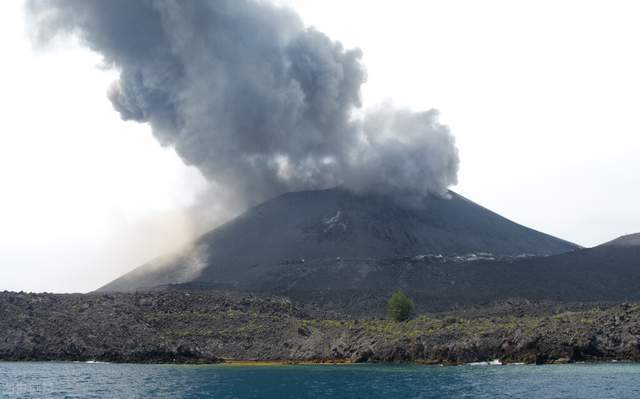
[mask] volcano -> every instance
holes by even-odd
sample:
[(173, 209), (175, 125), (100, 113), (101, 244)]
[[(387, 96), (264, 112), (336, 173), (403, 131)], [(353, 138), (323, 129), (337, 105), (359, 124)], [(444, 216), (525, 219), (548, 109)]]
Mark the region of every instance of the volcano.
[(418, 203), (403, 203), (392, 197), (381, 195), (360, 194), (340, 188), (326, 190), (293, 192), (282, 195), (250, 209), (235, 219), (203, 235), (187, 248), (177, 253), (156, 259), (102, 287), (98, 291), (129, 291), (173, 284), (194, 283), (236, 289), (254, 289), (263, 287), (266, 280), (278, 279), (278, 275), (314, 262), (340, 262), (344, 259), (383, 259), (420, 256), (451, 257), (477, 253), (486, 257), (502, 257), (545, 256), (578, 250), (576, 245), (515, 223), (453, 192), (449, 192), (448, 198), (430, 197)]

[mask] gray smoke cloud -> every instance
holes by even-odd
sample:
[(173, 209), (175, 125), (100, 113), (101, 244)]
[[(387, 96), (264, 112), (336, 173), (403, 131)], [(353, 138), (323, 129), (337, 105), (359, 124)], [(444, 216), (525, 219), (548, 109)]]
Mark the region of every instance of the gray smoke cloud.
[(211, 181), (248, 205), (287, 191), (322, 188), (340, 185), (359, 191), (416, 195), (445, 195), (449, 186), (457, 182), (458, 155), (454, 140), (447, 127), (439, 124), (437, 111), (413, 112), (386, 105), (367, 112), (359, 120), (352, 116), (361, 106), (360, 89), (366, 78), (360, 49), (348, 50), (319, 31), (305, 26), (293, 11), (258, 0), (135, 0), (30, 0), (27, 5), (36, 40), (43, 43), (59, 35), (77, 35), (84, 44), (104, 57), (105, 64), (118, 70), (120, 75), (107, 94), (121, 118), (151, 124), (154, 135), (162, 145), (173, 147), (186, 164), (194, 165)]

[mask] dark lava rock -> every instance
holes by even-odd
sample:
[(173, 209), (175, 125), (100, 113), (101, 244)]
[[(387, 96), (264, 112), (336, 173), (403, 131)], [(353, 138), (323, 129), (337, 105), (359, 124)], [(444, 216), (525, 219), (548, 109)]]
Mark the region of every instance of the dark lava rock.
[(518, 300), (424, 316), (402, 323), (378, 318), (353, 319), (294, 302), (285, 297), (270, 297), (230, 292), (172, 292), (124, 294), (55, 295), (51, 294), (0, 293), (0, 360), (58, 360), (173, 363), (214, 363), (226, 359), (249, 360), (386, 362), (461, 363), (501, 359), (505, 362), (554, 363), (579, 361), (640, 360), (640, 305), (575, 304), (571, 305), (524, 302)]

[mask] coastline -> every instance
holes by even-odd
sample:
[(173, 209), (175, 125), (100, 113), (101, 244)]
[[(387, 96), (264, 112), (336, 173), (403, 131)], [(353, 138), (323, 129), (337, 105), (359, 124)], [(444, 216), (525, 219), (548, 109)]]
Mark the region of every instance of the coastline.
[(140, 365), (173, 366), (205, 367), (210, 366), (255, 367), (304, 366), (364, 366), (368, 365), (391, 366), (411, 366), (456, 367), (464, 366), (479, 367), (533, 366), (542, 366), (565, 365), (573, 364), (578, 365), (623, 364), (640, 364), (640, 360), (618, 359), (605, 360), (573, 361), (566, 359), (544, 363), (504, 362), (499, 359), (493, 359), (489, 361), (462, 363), (440, 363), (416, 360), (399, 362), (395, 361), (358, 362), (342, 359), (304, 360), (299, 361), (291, 360), (248, 360), (226, 359), (216, 362), (181, 363), (177, 362), (114, 362), (70, 360), (11, 360), (1, 359), (0, 364), (31, 363), (89, 364), (107, 364)]
[(236, 366), (378, 363), (403, 363), (456, 365), (499, 360), (503, 363), (554, 364), (585, 362), (640, 361), (640, 304), (581, 305), (577, 311), (562, 304), (548, 305), (512, 303), (429, 315), (420, 315), (405, 323), (376, 318), (350, 318), (299, 305), (285, 298), (203, 292), (164, 292), (156, 293), (68, 295), (13, 293), (0, 293), (0, 361), (63, 361), (171, 364), (224, 364)]
[(417, 360), (413, 361), (399, 362), (379, 361), (381, 362), (354, 362), (349, 360), (339, 359), (323, 359), (325, 360), (311, 361), (271, 360), (225, 360), (219, 363), (201, 364), (204, 365), (223, 365), (243, 367), (276, 366), (306, 366), (310, 365), (329, 366), (354, 365), (406, 365), (429, 366), (441, 366), (452, 367), (465, 366), (488, 367), (515, 366), (550, 365), (584, 364), (588, 365), (607, 364), (640, 364), (640, 360), (610, 359), (612, 360), (573, 361), (566, 359), (560, 359), (556, 361), (545, 363), (505, 362), (499, 359), (494, 359), (486, 361), (463, 363), (439, 363)]

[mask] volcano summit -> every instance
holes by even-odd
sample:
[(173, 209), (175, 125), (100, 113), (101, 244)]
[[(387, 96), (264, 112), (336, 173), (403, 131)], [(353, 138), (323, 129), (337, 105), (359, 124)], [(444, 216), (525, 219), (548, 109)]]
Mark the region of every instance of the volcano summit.
[(450, 257), (478, 253), (500, 256), (549, 255), (576, 250), (578, 246), (514, 223), (453, 192), (449, 192), (450, 198), (428, 197), (419, 204), (403, 205), (390, 196), (357, 194), (340, 188), (326, 190), (294, 192), (282, 195), (255, 207), (233, 220), (203, 235), (190, 246), (179, 253), (157, 259), (136, 269), (101, 288), (102, 291), (129, 291), (169, 284), (198, 283), (237, 289), (255, 289), (264, 285), (266, 281), (294, 267), (318, 260), (338, 262), (344, 258), (382, 259), (426, 255)]

